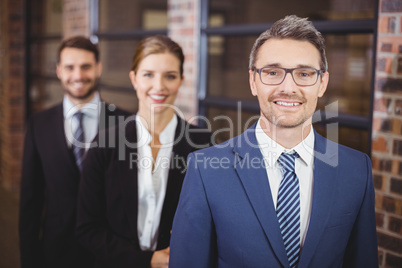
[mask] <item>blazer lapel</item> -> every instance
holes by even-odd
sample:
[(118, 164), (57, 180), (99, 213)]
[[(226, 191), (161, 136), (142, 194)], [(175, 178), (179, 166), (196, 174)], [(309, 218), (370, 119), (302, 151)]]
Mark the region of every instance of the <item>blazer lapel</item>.
[[(166, 209), (169, 211), (176, 209), (176, 205), (172, 201), (178, 197), (180, 193), (184, 177), (186, 162), (186, 157), (190, 152), (190, 148), (186, 141), (185, 137), (179, 139), (179, 137), (183, 135), (185, 128), (185, 121), (178, 117), (178, 122), (175, 133), (175, 142), (173, 146), (172, 151), (171, 167), (169, 171), (167, 185), (166, 194), (162, 214), (161, 221), (165, 220), (164, 219), (164, 213)], [(169, 208), (166, 206), (170, 206)]]
[(235, 164), (235, 168), (257, 217), (269, 241), (271, 247), (278, 259), (284, 267), (288, 267), (288, 261), (279, 226), (273, 202), (270, 188), (265, 167), (265, 165), (251, 166), (252, 160), (257, 158), (261, 161), (264, 161), (255, 136), (255, 124), (239, 137), (238, 142), (235, 146), (234, 153), (238, 156), (238, 160)]
[(65, 170), (70, 170), (70, 172), (74, 172), (76, 174), (73, 176), (78, 182), (79, 176), (79, 171), (76, 165), (74, 156), (68, 146), (67, 143), (64, 126), (63, 104), (61, 103), (60, 105), (56, 106), (56, 110), (52, 117), (52, 121), (48, 124), (56, 126), (54, 133), (50, 131), (49, 132), (52, 137), (49, 138), (49, 142), (50, 141), (54, 140), (55, 143), (54, 148), (60, 148), (59, 153), (61, 158), (67, 166)]
[(186, 129), (186, 123), (184, 120), (177, 116), (178, 122), (175, 133), (175, 141), (172, 150), (172, 157), (168, 177), (166, 189), (166, 193), (162, 211), (159, 229), (158, 249), (166, 248), (169, 244), (170, 238), (170, 233), (172, 226), (173, 219), (179, 199), (180, 194), (185, 174), (186, 163), (186, 159), (191, 150), (191, 146), (186, 142), (186, 138), (183, 134)]
[(338, 158), (337, 149), (338, 151), (338, 144), (329, 141), (315, 132), (314, 179), (311, 214), (306, 239), (302, 249), (299, 262), (298, 267), (309, 267), (309, 263), (313, 257), (315, 250), (322, 235), (331, 212), (331, 207), (335, 195)]

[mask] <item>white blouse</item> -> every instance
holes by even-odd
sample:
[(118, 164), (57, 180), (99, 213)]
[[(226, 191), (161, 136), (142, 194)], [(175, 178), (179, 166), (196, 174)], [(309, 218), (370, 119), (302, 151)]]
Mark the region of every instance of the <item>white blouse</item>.
[(137, 230), (140, 246), (143, 251), (155, 251), (157, 244), (159, 227), (162, 210), (166, 193), (166, 189), (170, 164), (172, 156), (172, 151), (175, 133), (178, 122), (177, 118), (175, 114), (171, 120), (159, 136), (159, 140), (161, 144), (161, 148), (159, 149), (155, 164), (153, 166), (153, 159), (151, 147), (152, 138), (146, 127), (142, 123), (137, 113), (136, 119), (138, 150), (138, 201)]

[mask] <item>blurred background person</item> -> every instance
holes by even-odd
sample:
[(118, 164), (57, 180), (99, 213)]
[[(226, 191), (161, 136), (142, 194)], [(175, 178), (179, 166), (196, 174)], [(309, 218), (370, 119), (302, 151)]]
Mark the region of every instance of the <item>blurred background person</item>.
[(32, 116), (28, 124), (25, 141), (21, 184), (19, 225), (21, 264), (22, 268), (31, 267), (89, 267), (93, 261), (92, 255), (78, 244), (74, 236), (74, 230), (76, 219), (76, 201), (81, 167), (86, 151), (97, 134), (98, 129), (108, 127), (110, 122), (117, 122), (117, 117), (109, 122), (109, 118), (128, 114), (112, 105), (107, 105), (101, 101), (97, 88), (98, 80), (102, 72), (102, 65), (99, 59), (98, 47), (85, 37), (76, 36), (63, 41), (59, 47), (57, 58), (57, 75), (65, 92), (63, 101), (55, 106)]

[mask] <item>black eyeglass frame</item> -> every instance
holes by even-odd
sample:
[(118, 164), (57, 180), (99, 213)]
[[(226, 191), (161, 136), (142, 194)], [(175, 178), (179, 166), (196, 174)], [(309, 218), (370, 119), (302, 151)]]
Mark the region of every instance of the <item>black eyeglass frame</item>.
[[(323, 70), (319, 70), (312, 67), (302, 67), (292, 68), (272, 67), (263, 67), (258, 69), (254, 67), (253, 66), (253, 71), (258, 73), (260, 78), (261, 83), (262, 83), (265, 85), (278, 85), (282, 84), (285, 79), (287, 74), (290, 73), (295, 84), (299, 86), (312, 86), (316, 84), (319, 76), (323, 77), (322, 76), (325, 71)], [(307, 69), (314, 70), (317, 74), (315, 82), (313, 84), (305, 85), (298, 84), (295, 80), (294, 76), (293, 75), (293, 71), (298, 69)], [(268, 84), (263, 82), (261, 76), (261, 71), (264, 69), (268, 69), (271, 68), (281, 69), (285, 71), (285, 73), (281, 82), (273, 84)]]

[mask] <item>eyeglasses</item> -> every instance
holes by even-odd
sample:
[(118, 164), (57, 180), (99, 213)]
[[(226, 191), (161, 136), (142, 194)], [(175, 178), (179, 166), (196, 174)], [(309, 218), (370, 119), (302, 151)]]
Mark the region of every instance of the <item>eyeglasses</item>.
[(323, 74), (323, 70), (318, 70), (314, 68), (293, 68), (269, 67), (264, 67), (259, 69), (254, 68), (254, 71), (258, 73), (260, 77), (261, 82), (266, 85), (277, 85), (281, 84), (284, 80), (287, 73), (291, 73), (293, 80), (297, 85), (302, 86), (310, 86), (315, 85), (318, 79), (318, 76)]

